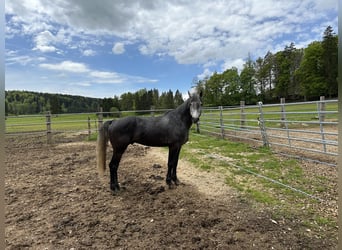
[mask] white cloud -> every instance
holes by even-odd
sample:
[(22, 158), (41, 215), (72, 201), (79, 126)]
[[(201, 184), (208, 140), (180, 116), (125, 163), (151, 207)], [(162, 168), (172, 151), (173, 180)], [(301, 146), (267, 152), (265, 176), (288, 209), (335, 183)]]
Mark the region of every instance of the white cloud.
[(116, 54), (123, 54), (125, 51), (124, 43), (120, 42), (118, 42), (114, 44), (112, 50), (113, 53)]
[(20, 55), (18, 52), (18, 51), (7, 50), (6, 53), (6, 65), (20, 64), (21, 65), (25, 66), (31, 64), (40, 63), (46, 60), (46, 58), (44, 57), (38, 57), (27, 55)]
[(34, 50), (39, 50), (42, 52), (52, 52), (56, 51), (56, 48), (50, 44), (54, 42), (54, 37), (50, 31), (44, 31), (42, 32), (41, 32), (36, 36), (34, 40), (36, 44)]
[(127, 79), (121, 75), (115, 72), (97, 71), (91, 71), (89, 75), (95, 79), (93, 80), (97, 83), (122, 83)]
[[(62, 61), (64, 62), (54, 64), (48, 63), (43, 63), (39, 64), (40, 67), (45, 69), (62, 72), (57, 77), (69, 77), (71, 78), (76, 76), (65, 75), (68, 73), (82, 75), (83, 80), (81, 81), (83, 85), (85, 81), (88, 85), (89, 82), (100, 84), (111, 84), (134, 83), (155, 83), (159, 81), (156, 79), (152, 79), (139, 76), (130, 75), (122, 74), (115, 72), (103, 71), (93, 70), (83, 63), (76, 62), (70, 61)], [(87, 74), (80, 74), (85, 73)]]
[(117, 73), (112, 72), (98, 71), (94, 71), (90, 73), (90, 75), (95, 77), (107, 79), (110, 78), (117, 77)]
[(85, 56), (92, 56), (96, 55), (96, 51), (95, 51), (91, 49), (87, 49), (85, 50), (81, 53)]
[(78, 73), (82, 73), (89, 72), (89, 71), (88, 67), (85, 65), (86, 64), (69, 61), (68, 60), (60, 63), (55, 64), (43, 63), (39, 65), (40, 67), (51, 70), (67, 72)]
[[(12, 0), (6, 2), (6, 13), (13, 15), (8, 23), (7, 33), (14, 35), (25, 34), (32, 34), (35, 38), (35, 49), (45, 52), (57, 51), (60, 43), (68, 44), (72, 48), (81, 48), (81, 42), (97, 39), (101, 35), (123, 39), (131, 44), (135, 44), (140, 48), (140, 52), (145, 55), (172, 56), (179, 64), (207, 64), (213, 62), (232, 61), (244, 58), (251, 52), (262, 53), (274, 49), (278, 40), (293, 39), (295, 43), (300, 43), (304, 40), (298, 40), (301, 34), (310, 34), (305, 40), (316, 39), (317, 35), (313, 30), (317, 22), (322, 23), (336, 22), (337, 18), (332, 20), (326, 13), (337, 10), (337, 0), (292, 0), (284, 1), (270, 0), (260, 1), (256, 0), (208, 1), (181, 1), (177, 0), (163, 1), (132, 1), (120, 0), (116, 1), (104, 0), (100, 3), (93, 1), (73, 0), (75, 1), (61, 0), (52, 2), (47, 0)], [(121, 54), (125, 52), (125, 43), (115, 43), (111, 51), (115, 54)], [(83, 55), (92, 55), (91, 49), (87, 51), (83, 46)]]
[(224, 62), (221, 67), (222, 71), (223, 72), (228, 69), (233, 68), (231, 67), (236, 67), (240, 72), (243, 68), (244, 63), (245, 65), (245, 60), (240, 58), (236, 59), (230, 60), (229, 59)]
[(207, 77), (210, 77), (213, 73), (210, 69), (206, 68), (205, 68), (203, 72), (201, 74), (197, 75), (197, 77), (200, 81), (201, 80)]

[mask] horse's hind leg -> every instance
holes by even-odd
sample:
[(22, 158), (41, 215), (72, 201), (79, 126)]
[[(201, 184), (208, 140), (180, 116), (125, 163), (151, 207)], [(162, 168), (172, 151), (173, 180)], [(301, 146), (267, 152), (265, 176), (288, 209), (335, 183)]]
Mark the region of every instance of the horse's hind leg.
[(119, 165), (121, 158), (127, 147), (126, 145), (125, 147), (118, 149), (113, 148), (113, 155), (109, 165), (110, 171), (110, 189), (114, 192), (116, 192), (120, 190), (120, 186), (119, 186), (117, 173)]

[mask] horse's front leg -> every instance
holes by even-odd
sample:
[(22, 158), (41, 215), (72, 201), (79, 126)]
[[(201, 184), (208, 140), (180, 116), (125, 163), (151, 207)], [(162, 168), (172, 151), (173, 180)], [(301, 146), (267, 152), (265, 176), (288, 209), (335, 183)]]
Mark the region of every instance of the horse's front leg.
[(180, 183), (177, 177), (177, 168), (179, 156), (181, 148), (181, 146), (171, 146), (169, 147), (168, 164), (168, 170), (166, 180), (166, 182), (171, 188), (172, 182), (176, 185), (180, 185), (178, 184)]

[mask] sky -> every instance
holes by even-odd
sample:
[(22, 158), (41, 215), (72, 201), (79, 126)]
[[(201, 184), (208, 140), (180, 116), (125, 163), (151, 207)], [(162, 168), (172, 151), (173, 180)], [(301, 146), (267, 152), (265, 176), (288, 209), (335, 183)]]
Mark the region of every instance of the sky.
[(275, 53), (294, 41), (296, 48), (303, 48), (313, 41), (322, 40), (324, 30), (330, 25), (337, 34), (338, 0), (288, 0), (284, 1), (272, 0), (192, 0), (141, 0), (103, 0), (99, 1), (87, 0), (5, 0), (6, 29), (5, 34), (5, 89), (67, 94), (100, 98), (118, 96), (127, 92), (135, 92), (140, 89), (157, 89), (161, 92), (171, 89), (174, 93), (177, 89), (185, 96), (195, 81), (216, 72), (221, 72), (232, 67), (237, 67), (240, 71), (249, 54), (253, 60), (259, 57), (264, 57), (268, 51)]

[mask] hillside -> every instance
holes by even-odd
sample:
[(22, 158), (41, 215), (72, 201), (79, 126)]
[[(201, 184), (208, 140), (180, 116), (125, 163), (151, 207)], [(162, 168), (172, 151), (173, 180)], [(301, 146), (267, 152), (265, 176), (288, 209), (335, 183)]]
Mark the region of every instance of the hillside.
[(55, 114), (60, 113), (68, 113), (91, 112), (96, 112), (100, 105), (102, 99), (88, 97), (58, 94), (41, 93), (28, 91), (5, 91), (5, 107), (6, 115), (38, 114), (43, 112), (50, 111)]
[(122, 94), (120, 97), (116, 96), (112, 98), (94, 98), (79, 96), (60, 94), (41, 93), (28, 91), (5, 91), (5, 109), (6, 115), (16, 115), (37, 114), (49, 111), (53, 114), (68, 113), (97, 112), (101, 106), (104, 112), (110, 112), (120, 110), (148, 110), (152, 107), (166, 109), (172, 109), (184, 102), (181, 92), (178, 90), (174, 93), (170, 90), (166, 92), (159, 93), (157, 89), (149, 90), (145, 89), (141, 89), (133, 93), (130, 92)]

